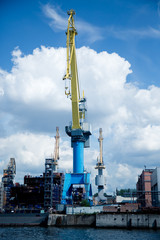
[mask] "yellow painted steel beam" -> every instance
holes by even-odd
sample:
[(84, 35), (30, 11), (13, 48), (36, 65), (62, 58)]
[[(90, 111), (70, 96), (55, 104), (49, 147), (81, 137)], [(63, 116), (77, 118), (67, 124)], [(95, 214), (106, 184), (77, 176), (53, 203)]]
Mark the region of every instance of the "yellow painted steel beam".
[(71, 81), (71, 92), (69, 86), (66, 87), (65, 92), (66, 95), (71, 97), (72, 105), (72, 129), (80, 129), (80, 121), (79, 106), (80, 96), (79, 85), (78, 74), (76, 56), (75, 39), (75, 35), (77, 35), (77, 33), (74, 22), (73, 15), (76, 13), (72, 10), (68, 11), (69, 18), (68, 19), (67, 38), (67, 63), (67, 67), (66, 74), (63, 79), (65, 80), (68, 79)]

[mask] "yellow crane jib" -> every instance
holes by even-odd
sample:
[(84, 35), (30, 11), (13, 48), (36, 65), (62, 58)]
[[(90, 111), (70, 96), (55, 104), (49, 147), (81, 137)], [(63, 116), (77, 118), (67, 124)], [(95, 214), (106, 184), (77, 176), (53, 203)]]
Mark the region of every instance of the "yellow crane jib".
[[(80, 123), (79, 104), (80, 99), (79, 83), (78, 78), (77, 63), (76, 58), (75, 39), (75, 35), (77, 35), (77, 33), (74, 22), (73, 15), (75, 15), (75, 11), (73, 10), (71, 10), (67, 12), (69, 16), (68, 21), (68, 26), (66, 34), (67, 34), (67, 59), (67, 68), (66, 73), (63, 79), (64, 80), (68, 81), (68, 85), (65, 86), (65, 94), (68, 96), (70, 96), (72, 103), (72, 129), (81, 129)], [(70, 88), (70, 82), (71, 84), (71, 91)]]

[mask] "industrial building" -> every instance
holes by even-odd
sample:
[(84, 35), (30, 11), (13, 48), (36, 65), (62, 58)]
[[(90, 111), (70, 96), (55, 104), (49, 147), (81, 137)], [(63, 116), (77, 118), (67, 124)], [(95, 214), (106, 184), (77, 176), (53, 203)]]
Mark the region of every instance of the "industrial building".
[(152, 198), (152, 205), (155, 207), (160, 207), (160, 167), (156, 167), (158, 168), (154, 169), (151, 177), (151, 182)]
[(53, 157), (45, 159), (45, 172), (41, 175), (37, 177), (38, 176), (34, 176), (28, 175), (24, 176), (24, 185), (20, 185), (18, 184), (13, 187), (12, 186), (11, 193), (12, 199), (10, 203), (15, 206), (17, 205), (20, 208), (24, 208), (35, 209), (40, 208), (38, 209), (45, 208), (46, 211), (50, 208), (51, 208), (55, 209), (57, 204), (61, 202), (62, 193), (64, 178), (64, 174), (62, 173), (57, 172), (58, 167), (59, 153), (59, 129), (57, 126), (56, 128), (55, 145)]
[(44, 187), (44, 173), (43, 175), (37, 176), (25, 175), (24, 178), (24, 184), (25, 186), (34, 188), (34, 187), (36, 188), (37, 187), (41, 188), (39, 187)]
[(51, 208), (55, 209), (57, 204), (59, 204), (61, 201), (63, 186), (64, 178), (64, 174), (62, 173), (54, 172), (55, 167), (54, 162), (54, 158), (49, 158), (51, 159), (45, 159), (45, 177), (44, 194), (44, 208), (46, 209)]
[(3, 172), (2, 182), (0, 186), (0, 209), (4, 208), (9, 210), (14, 209), (40, 209), (44, 208), (47, 210), (51, 208), (55, 209), (57, 204), (61, 203), (64, 178), (64, 174), (57, 171), (58, 167), (59, 153), (59, 129), (57, 126), (56, 130), (54, 156), (50, 158), (45, 159), (45, 171), (42, 175), (38, 176), (24, 175), (24, 184), (20, 184), (18, 183), (14, 184), (13, 182), (16, 172), (16, 166), (15, 159), (11, 158), (9, 163), (7, 167)]
[(47, 211), (50, 207), (51, 208), (55, 209), (57, 204), (59, 204), (61, 200), (64, 177), (63, 173), (54, 172), (50, 170), (54, 168), (54, 166), (53, 159), (46, 159), (45, 162), (45, 173), (42, 175), (38, 176), (34, 176), (28, 175), (24, 176), (24, 184), (20, 185), (21, 184), (15, 184), (10, 190), (10, 207), (22, 209), (41, 209), (45, 208)]
[(154, 170), (152, 169), (144, 169), (142, 172), (142, 174), (138, 176), (138, 181), (136, 185), (137, 191), (137, 202), (141, 204), (142, 207), (152, 207), (152, 202), (151, 185), (151, 177)]
[(33, 176), (29, 175), (25, 175), (27, 176), (24, 176), (24, 185), (16, 184), (11, 188), (10, 199), (10, 206), (14, 208), (15, 208), (24, 209), (22, 208), (29, 209), (39, 209), (44, 208), (44, 176), (42, 175), (38, 177)]

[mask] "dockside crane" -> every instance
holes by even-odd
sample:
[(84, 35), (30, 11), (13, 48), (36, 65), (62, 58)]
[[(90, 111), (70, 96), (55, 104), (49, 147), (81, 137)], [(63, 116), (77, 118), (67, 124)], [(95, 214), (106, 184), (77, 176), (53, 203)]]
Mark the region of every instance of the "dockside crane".
[(106, 183), (106, 179), (104, 175), (103, 174), (103, 169), (105, 169), (105, 166), (103, 160), (103, 143), (102, 128), (100, 128), (99, 131), (99, 136), (98, 140), (99, 144), (99, 158), (97, 159), (97, 163), (95, 169), (98, 169), (98, 175), (96, 175), (95, 182), (95, 183), (98, 187), (98, 201), (106, 201), (106, 197), (104, 197), (104, 191)]
[(80, 94), (77, 65), (76, 57), (75, 38), (77, 32), (75, 27), (74, 20), (73, 16), (75, 15), (75, 10), (71, 10), (67, 12), (69, 16), (68, 21), (68, 26), (66, 34), (67, 34), (67, 68), (66, 73), (63, 79), (65, 82), (65, 94), (71, 99), (72, 107), (72, 121), (71, 125), (65, 127), (66, 132), (71, 138), (71, 146), (73, 149), (73, 173), (69, 173), (65, 175), (64, 187), (62, 195), (62, 203), (66, 204), (67, 203), (74, 203), (74, 193), (79, 194), (76, 189), (81, 188), (85, 191), (81, 191), (83, 198), (91, 202), (92, 202), (92, 191), (90, 181), (90, 173), (84, 172), (84, 148), (89, 147), (89, 136), (91, 135), (90, 126), (85, 120), (86, 112), (87, 111), (86, 104), (86, 99), (84, 96), (84, 91), (81, 98)]
[(58, 163), (59, 157), (59, 137), (60, 139), (59, 132), (59, 127), (56, 127), (56, 131), (55, 142), (54, 152), (53, 163), (54, 168), (53, 171), (56, 172), (57, 172)]

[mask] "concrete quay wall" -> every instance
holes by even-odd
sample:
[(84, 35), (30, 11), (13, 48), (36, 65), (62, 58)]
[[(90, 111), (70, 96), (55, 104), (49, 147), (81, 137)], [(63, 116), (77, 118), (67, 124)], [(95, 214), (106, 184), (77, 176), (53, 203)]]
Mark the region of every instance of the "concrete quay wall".
[(94, 214), (78, 214), (74, 215), (68, 214), (70, 215), (64, 214), (49, 214), (48, 221), (48, 226), (95, 226), (96, 219), (96, 215)]
[(159, 228), (160, 230), (160, 214), (147, 214), (127, 213), (101, 213), (99, 214), (72, 214), (66, 215), (68, 214), (49, 214), (48, 221), (48, 226), (57, 226), (61, 227), (68, 226), (79, 226), (109, 228)]
[(119, 213), (115, 214), (111, 213), (108, 213), (104, 214), (97, 214), (96, 217), (96, 227), (115, 228), (160, 228), (160, 214), (140, 214), (134, 213)]

